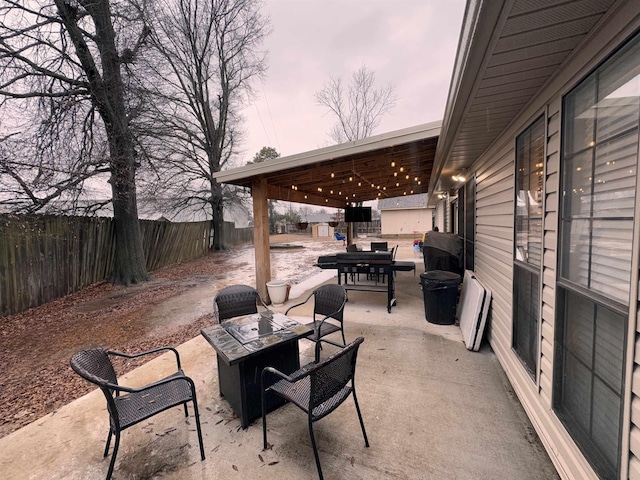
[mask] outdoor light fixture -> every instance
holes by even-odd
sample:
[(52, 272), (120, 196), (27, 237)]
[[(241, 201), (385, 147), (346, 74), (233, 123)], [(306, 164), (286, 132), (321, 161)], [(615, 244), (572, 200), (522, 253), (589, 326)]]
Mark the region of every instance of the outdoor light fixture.
[(452, 177), (451, 177), (454, 182), (465, 182), (466, 180), (465, 171), (463, 170), (460, 174), (452, 175)]
[(404, 167), (400, 167), (400, 172), (404, 172)]
[(395, 161), (392, 161), (391, 163), (391, 167), (395, 167)]
[(334, 178), (335, 176), (336, 175), (332, 172), (331, 174), (331, 178)]
[(397, 177), (397, 172), (394, 172), (394, 177)]

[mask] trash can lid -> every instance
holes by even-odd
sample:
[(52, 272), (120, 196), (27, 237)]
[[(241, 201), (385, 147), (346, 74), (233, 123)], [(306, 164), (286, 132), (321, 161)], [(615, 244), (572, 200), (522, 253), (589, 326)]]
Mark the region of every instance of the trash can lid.
[(420, 274), (421, 281), (424, 285), (431, 286), (441, 286), (458, 285), (461, 280), (461, 276), (458, 274), (453, 272), (438, 270), (432, 270)]

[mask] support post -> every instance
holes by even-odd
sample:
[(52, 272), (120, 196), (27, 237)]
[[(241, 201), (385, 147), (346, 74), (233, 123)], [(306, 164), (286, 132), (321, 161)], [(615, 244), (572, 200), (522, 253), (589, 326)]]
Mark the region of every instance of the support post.
[(347, 232), (346, 238), (347, 236), (347, 245), (349, 245), (353, 244), (353, 224), (354, 223), (351, 222), (347, 223)]
[(252, 189), (254, 228), (255, 266), (256, 276), (256, 287), (266, 304), (270, 304), (266, 283), (271, 280), (270, 257), (269, 230), (268, 204), (267, 191), (267, 181), (263, 177), (253, 180)]

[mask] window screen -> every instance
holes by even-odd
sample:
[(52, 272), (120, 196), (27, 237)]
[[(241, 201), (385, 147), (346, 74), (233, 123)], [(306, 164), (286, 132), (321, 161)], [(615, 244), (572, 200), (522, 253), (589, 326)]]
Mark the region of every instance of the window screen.
[(516, 186), (515, 211), (515, 236), (513, 298), (513, 347), (534, 380), (539, 347), (540, 278), (542, 259), (542, 224), (545, 145), (545, 134), (544, 117), (541, 117), (516, 138), (515, 182)]
[(602, 478), (619, 478), (621, 422), (623, 400), (624, 366), (632, 261), (634, 211), (638, 154), (638, 127), (640, 111), (640, 41), (637, 35), (632, 41), (590, 75), (565, 97), (563, 101), (560, 232), (557, 301), (556, 360), (554, 376), (554, 407), (571, 435)]

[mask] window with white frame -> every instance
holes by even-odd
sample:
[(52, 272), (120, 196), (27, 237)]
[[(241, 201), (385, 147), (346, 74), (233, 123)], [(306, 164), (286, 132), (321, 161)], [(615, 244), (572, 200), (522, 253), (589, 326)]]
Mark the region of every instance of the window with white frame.
[(562, 422), (601, 478), (618, 478), (620, 469), (626, 336), (629, 311), (638, 153), (640, 106), (640, 35), (632, 40), (573, 89), (563, 100), (563, 142), (561, 168), (561, 202), (557, 293), (556, 350), (554, 380), (554, 408)]
[(544, 117), (541, 117), (516, 138), (515, 181), (516, 186), (515, 211), (515, 235), (513, 297), (513, 332), (512, 343), (514, 349), (531, 375), (535, 380), (539, 343), (538, 329), (540, 310), (540, 280), (542, 261), (542, 219), (545, 141), (545, 132)]

